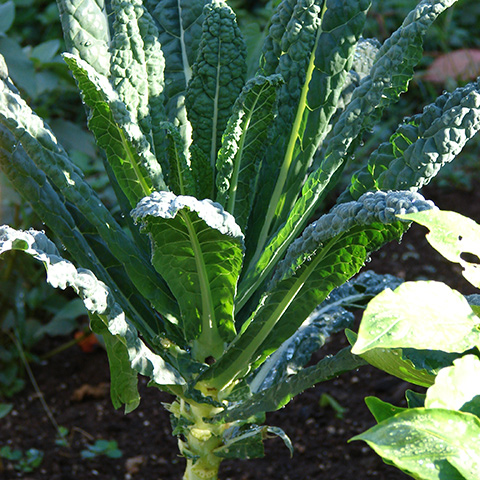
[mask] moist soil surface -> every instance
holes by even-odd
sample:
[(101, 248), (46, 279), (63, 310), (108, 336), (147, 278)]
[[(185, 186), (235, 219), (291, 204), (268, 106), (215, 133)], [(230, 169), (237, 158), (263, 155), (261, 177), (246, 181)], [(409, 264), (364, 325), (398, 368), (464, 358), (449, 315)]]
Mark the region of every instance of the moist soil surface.
[[(172, 398), (154, 388), (148, 388), (144, 379), (140, 379), (141, 403), (138, 409), (127, 415), (113, 409), (108, 394), (109, 372), (106, 353), (99, 347), (89, 354), (75, 346), (40, 364), (33, 365), (33, 374), (56, 423), (68, 429), (69, 447), (56, 445), (56, 431), (31, 383), (10, 401), (15, 406), (9, 415), (0, 420), (0, 445), (23, 450), (34, 448), (42, 451), (44, 456), (40, 467), (29, 473), (14, 469), (15, 463), (4, 459), (0, 467), (0, 479), (49, 480), (84, 480), (91, 479), (114, 480), (178, 480), (182, 478), (184, 459), (179, 457), (175, 438), (171, 436), (169, 416), (161, 402), (170, 402)], [(222, 480), (262, 480), (266, 479), (297, 480), (323, 479), (336, 480), (398, 480), (411, 478), (385, 463), (365, 443), (358, 441), (347, 443), (349, 439), (373, 426), (375, 422), (364, 403), (364, 398), (373, 395), (399, 406), (404, 406), (404, 392), (408, 388), (421, 392), (422, 387), (415, 387), (368, 366), (307, 390), (282, 409), (267, 416), (267, 424), (281, 427), (292, 441), (294, 448), (293, 459), (279, 437), (265, 441), (265, 458), (240, 461), (223, 461), (219, 475)], [(372, 256), (366, 268), (381, 273), (393, 273), (407, 280), (428, 279), (443, 281), (465, 294), (474, 293), (474, 289), (462, 279), (459, 267), (446, 261), (427, 244), (424, 237), (426, 229), (413, 226), (405, 235), (401, 244), (391, 243)], [(480, 184), (469, 191), (443, 191), (427, 190), (423, 193), (441, 208), (461, 212), (480, 222)], [(122, 454), (119, 458), (110, 458), (104, 455), (83, 459), (81, 452), (98, 439), (115, 440)], [(347, 345), (344, 334), (337, 334), (321, 351), (318, 359), (327, 353), (333, 353)], [(328, 393), (342, 408), (341, 412), (322, 405), (321, 397)], [(56, 339), (39, 346), (45, 351), (53, 348), (66, 339)]]

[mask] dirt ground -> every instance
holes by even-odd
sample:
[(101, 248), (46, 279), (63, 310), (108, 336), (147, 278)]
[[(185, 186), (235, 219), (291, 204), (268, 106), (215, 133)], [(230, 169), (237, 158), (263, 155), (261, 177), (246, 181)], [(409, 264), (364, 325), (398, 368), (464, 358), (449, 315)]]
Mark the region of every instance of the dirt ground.
[[(168, 396), (141, 382), (142, 403), (137, 410), (125, 416), (122, 411), (115, 411), (111, 405), (108, 392), (109, 373), (106, 355), (100, 348), (88, 354), (75, 347), (64, 352), (39, 365), (34, 366), (35, 378), (57, 423), (69, 429), (70, 448), (55, 444), (56, 432), (31, 384), (13, 399), (14, 410), (0, 421), (0, 446), (7, 445), (24, 450), (35, 448), (45, 452), (40, 468), (30, 473), (15, 471), (12, 462), (4, 460), (0, 468), (0, 479), (49, 480), (85, 480), (98, 478), (104, 480), (180, 480), (185, 461), (178, 457), (176, 441), (171, 435), (169, 417), (161, 403), (171, 401)], [(292, 459), (281, 440), (276, 438), (266, 441), (266, 458), (243, 461), (224, 461), (219, 475), (222, 480), (261, 480), (274, 478), (284, 480), (368, 480), (398, 480), (411, 478), (385, 463), (363, 442), (347, 443), (350, 438), (375, 424), (362, 399), (372, 394), (397, 405), (404, 405), (404, 392), (407, 387), (421, 392), (421, 387), (412, 387), (371, 367), (364, 368), (318, 386), (297, 397), (283, 409), (267, 416), (267, 424), (282, 427), (292, 441), (295, 451)], [(461, 280), (459, 268), (443, 260), (424, 240), (425, 229), (412, 227), (401, 244), (393, 243), (374, 255), (367, 267), (379, 273), (394, 273), (408, 280), (429, 278), (444, 281), (466, 293), (473, 293), (473, 288)], [(467, 214), (480, 222), (480, 190), (478, 186), (470, 192), (425, 192), (425, 196), (434, 200), (438, 206)], [(116, 459), (100, 456), (87, 461), (81, 457), (81, 451), (97, 439), (116, 440), (123, 455)], [(343, 418), (338, 418), (334, 409), (319, 405), (323, 393), (329, 393), (344, 409)], [(326, 345), (326, 351), (334, 352), (347, 344), (343, 334), (339, 334)]]

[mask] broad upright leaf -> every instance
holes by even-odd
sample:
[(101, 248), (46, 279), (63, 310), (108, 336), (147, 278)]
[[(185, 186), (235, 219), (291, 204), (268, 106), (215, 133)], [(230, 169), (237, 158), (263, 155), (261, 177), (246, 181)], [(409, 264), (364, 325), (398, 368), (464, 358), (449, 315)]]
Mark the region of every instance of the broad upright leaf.
[(351, 101), (335, 125), (330, 137), (324, 160), (320, 162), (320, 167), (309, 175), (302, 189), (301, 195), (295, 204), (285, 223), (268, 243), (256, 261), (250, 266), (239, 287), (238, 305), (242, 306), (265, 279), (282, 256), (290, 243), (297, 237), (313, 214), (326, 192), (337, 181), (339, 172), (351, 153), (356, 140), (380, 118), (383, 110), (397, 99), (396, 95), (406, 90), (407, 85), (413, 74), (413, 68), (420, 59), (422, 51), (422, 37), (436, 17), (452, 4), (456, 0), (440, 0), (433, 3), (429, 0), (423, 0), (407, 17), (403, 25), (385, 43), (380, 50), (370, 76), (366, 77), (355, 91)]
[(363, 440), (389, 463), (410, 475), (423, 480), (476, 480), (480, 471), (480, 452), (478, 448), (478, 439), (480, 435), (480, 419), (474, 415), (451, 410), (416, 408), (406, 410), (387, 419), (363, 433), (354, 437), (349, 441), (358, 440)]
[(220, 389), (237, 376), (241, 368), (261, 362), (295, 332), (316, 306), (322, 302), (332, 290), (342, 284), (360, 270), (370, 253), (390, 241), (401, 236), (407, 226), (397, 221), (394, 212), (434, 208), (432, 204), (419, 195), (408, 192), (379, 192), (359, 198), (358, 202), (340, 205), (307, 228), (299, 239), (291, 245), (284, 260), (280, 263), (264, 296), (227, 351), (205, 374)]
[(111, 34), (105, 0), (58, 0), (57, 4), (58, 6), (65, 40), (68, 51), (82, 59), (94, 68), (99, 74), (108, 75), (110, 71), (110, 54), (109, 49)]
[(88, 64), (77, 58), (66, 54), (64, 58), (82, 90), (83, 99), (91, 110), (88, 124), (95, 136), (99, 146), (105, 150), (109, 162), (120, 186), (129, 200), (132, 207), (142, 198), (148, 195), (154, 190), (162, 190), (166, 189), (160, 165), (150, 150), (150, 146), (137, 124), (131, 121), (129, 113), (112, 88), (105, 77), (98, 75)]
[(192, 68), (192, 78), (187, 87), (186, 104), (189, 119), (193, 128), (193, 141), (210, 160), (211, 167), (215, 169), (217, 153), (221, 145), (221, 139), (228, 120), (232, 112), (232, 107), (244, 85), (246, 73), (246, 48), (240, 30), (237, 25), (234, 13), (223, 0), (214, 0), (203, 9), (205, 17), (199, 49), (198, 56)]
[(126, 320), (124, 313), (107, 286), (98, 280), (88, 269), (76, 269), (74, 265), (61, 257), (56, 247), (43, 233), (32, 230), (28, 232), (17, 231), (4, 225), (0, 230), (0, 254), (10, 250), (21, 250), (43, 263), (47, 272), (47, 281), (55, 288), (64, 289), (71, 286), (82, 299), (93, 320), (93, 325), (99, 333), (107, 337), (106, 347), (110, 349), (109, 358), (116, 373), (112, 378), (112, 400), (117, 409), (124, 402), (128, 412), (138, 407), (139, 400), (136, 384), (137, 380), (131, 369), (149, 377), (158, 385), (181, 385), (186, 382), (177, 371), (149, 349), (138, 336), (136, 329)]
[(415, 282), (406, 282), (393, 291), (387, 289), (372, 300), (367, 307), (359, 331), (359, 337), (352, 350), (356, 354), (361, 354), (369, 350), (379, 348), (408, 348), (442, 350), (446, 352), (463, 352), (480, 344), (480, 320), (474, 313), (466, 300), (462, 295), (441, 282), (429, 281), (419, 281)]
[(193, 347), (193, 355), (199, 362), (210, 356), (217, 357), (223, 353), (224, 343), (230, 341), (235, 333), (233, 318), (233, 301), (236, 290), (236, 285), (241, 267), (243, 248), (243, 236), (233, 217), (223, 210), (221, 206), (207, 199), (200, 201), (193, 197), (177, 196), (169, 192), (157, 192), (141, 201), (131, 214), (137, 222), (141, 222), (144, 232), (149, 233), (152, 244), (152, 262), (155, 268), (166, 281), (177, 299), (182, 313), (182, 327), (186, 339)]
[(235, 103), (232, 115), (228, 122), (217, 159), (217, 201), (223, 205), (236, 219), (241, 228), (245, 230), (250, 212), (258, 185), (258, 176), (268, 140), (268, 128), (274, 116), (274, 105), (278, 87), (282, 82), (281, 76), (273, 75), (269, 77), (257, 76), (248, 81)]

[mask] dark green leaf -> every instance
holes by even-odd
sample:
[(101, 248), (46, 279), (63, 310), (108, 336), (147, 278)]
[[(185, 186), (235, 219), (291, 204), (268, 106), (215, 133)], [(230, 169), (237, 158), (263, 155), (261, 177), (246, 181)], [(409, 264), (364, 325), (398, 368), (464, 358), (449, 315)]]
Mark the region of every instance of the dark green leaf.
[(198, 56), (192, 67), (192, 76), (187, 88), (185, 102), (188, 114), (188, 118), (193, 127), (192, 140), (210, 160), (211, 167), (215, 168), (218, 150), (220, 149), (222, 136), (232, 111), (233, 105), (244, 85), (246, 73), (246, 47), (235, 19), (235, 14), (226, 3), (220, 0), (215, 0), (205, 6), (203, 28), (199, 47)]
[(315, 365), (304, 369), (287, 379), (255, 394), (249, 398), (245, 398), (240, 402), (229, 407), (215, 417), (215, 421), (225, 421), (246, 420), (252, 416), (261, 413), (275, 411), (283, 407), (295, 396), (316, 384), (336, 377), (343, 373), (363, 366), (366, 363), (359, 357), (355, 356), (350, 353), (350, 348), (346, 348), (332, 356), (328, 356), (321, 360)]

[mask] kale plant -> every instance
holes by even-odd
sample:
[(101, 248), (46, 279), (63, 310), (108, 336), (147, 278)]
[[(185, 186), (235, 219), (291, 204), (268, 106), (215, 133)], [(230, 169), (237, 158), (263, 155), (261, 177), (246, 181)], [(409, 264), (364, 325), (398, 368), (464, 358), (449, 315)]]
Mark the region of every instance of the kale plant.
[(480, 84), (472, 84), (442, 96), (420, 114), (405, 121), (385, 144), (380, 145), (330, 210), (325, 208), (327, 195), (339, 183), (345, 165), (365, 136), (406, 88), (422, 53), (422, 38), (429, 26), (455, 0), (421, 1), (395, 33), (382, 46), (361, 37), (370, 0), (283, 0), (272, 17), (255, 76), (248, 77), (244, 42), (233, 12), (224, 1), (187, 0), (58, 0), (68, 53), (63, 56), (78, 84), (88, 113), (88, 124), (104, 154), (104, 165), (123, 214), (113, 216), (57, 141), (48, 126), (23, 102), (3, 65), (0, 74), (0, 163), (7, 177), (56, 236), (55, 244), (39, 231), (17, 231), (5, 225), (0, 232), (0, 252), (18, 248), (45, 264), (48, 282), (59, 288), (71, 287), (85, 300), (93, 330), (104, 338), (111, 367), (111, 394), (114, 406), (131, 411), (138, 406), (137, 374), (148, 376), (151, 385), (176, 396), (168, 408), (181, 453), (186, 459), (185, 479), (216, 479), (222, 459), (263, 456), (263, 440), (271, 434), (279, 435), (291, 446), (281, 429), (263, 425), (266, 412), (277, 410), (305, 389), (366, 363), (347, 348), (307, 366), (329, 335), (352, 324), (351, 308), (378, 294), (392, 279), (367, 273), (349, 282), (372, 253), (388, 241), (400, 239), (410, 223), (395, 216), (434, 208), (417, 191), (450, 161), (479, 128)]

